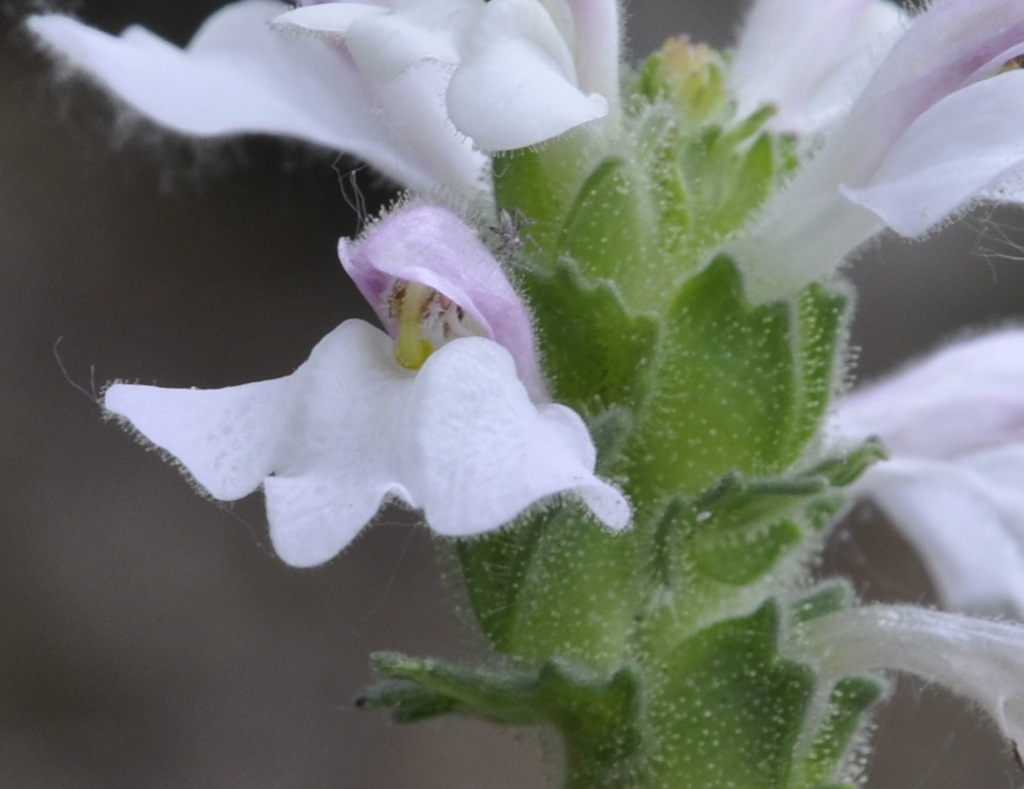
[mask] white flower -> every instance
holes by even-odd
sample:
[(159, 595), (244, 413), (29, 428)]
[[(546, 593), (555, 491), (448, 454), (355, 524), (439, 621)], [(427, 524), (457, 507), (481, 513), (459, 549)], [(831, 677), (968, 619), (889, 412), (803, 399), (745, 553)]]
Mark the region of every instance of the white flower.
[(38, 15), (27, 20), (28, 29), (66, 64), (82, 72), (148, 118), (175, 131), (196, 137), (256, 133), (287, 136), (354, 154), (402, 185), (426, 191), (442, 185), (472, 195), (485, 191), (485, 159), (463, 135), (457, 133), (445, 115), (443, 97), (449, 74), (436, 64), (421, 63), (384, 85), (366, 79), (346, 52), (318, 41), (283, 36), (270, 30), (269, 22), (288, 8), (282, 3), (265, 0), (244, 0), (222, 8), (205, 22), (186, 49), (179, 49), (139, 27), (129, 27), (119, 38), (88, 27), (65, 15)]
[(1015, 623), (993, 622), (962, 615), (931, 611), (912, 606), (878, 605), (845, 610), (813, 619), (797, 627), (790, 639), (790, 647), (801, 657), (817, 664), (823, 680), (883, 669), (912, 673), (932, 682), (936, 682), (976, 702), (999, 726), (1002, 732), (1016, 747), (1024, 745), (1024, 627)]
[(836, 418), (837, 430), (854, 441), (875, 435), (882, 439), (892, 457), (871, 467), (855, 485), (854, 491), (874, 499), (920, 554), (933, 579), (944, 605), (954, 609), (1024, 616), (1024, 329), (1009, 329), (955, 344), (881, 382), (857, 390), (841, 403)]
[(386, 0), (380, 3), (332, 2), (301, 7), (275, 20), (277, 26), (344, 44), (360, 68), (372, 79), (386, 84), (421, 62), (440, 63), (451, 71), (446, 97), (447, 109), (453, 124), (486, 151), (499, 151), (530, 146), (607, 115), (618, 94), (618, 21), (616, 0)]
[(264, 487), (272, 543), (285, 562), (302, 567), (324, 562), (343, 549), (389, 497), (421, 509), (428, 524), (441, 535), (464, 536), (496, 529), (550, 495), (572, 491), (611, 529), (625, 528), (631, 513), (620, 492), (594, 476), (595, 451), (581, 417), (564, 406), (543, 402), (527, 315), (496, 263), (470, 229), (445, 210), (426, 206), (403, 211), (378, 224), (361, 243), (343, 246), (346, 264), (396, 337), (356, 320), (345, 322), (318, 344), (307, 361), (288, 377), (214, 390), (174, 389), (124, 384), (110, 385), (104, 399), (108, 411), (128, 421), (144, 437), (177, 458), (198, 484), (216, 499), (233, 500)]
[(852, 99), (870, 77), (874, 67), (905, 25), (905, 14), (898, 6), (886, 0), (757, 0), (749, 11), (735, 50), (729, 77), (739, 117), (745, 117), (769, 104), (775, 111), (768, 124), (776, 131), (812, 135), (827, 128), (841, 115), (848, 111)]
[[(616, 112), (618, 106), (619, 24), (616, 0), (396, 0), (393, 4), (317, 3), (286, 13), (288, 6), (273, 0), (241, 0), (211, 15), (184, 51), (138, 27), (129, 27), (119, 38), (91, 28), (63, 14), (31, 16), (26, 25), (43, 45), (74, 70), (80, 71), (148, 118), (175, 131), (197, 136), (263, 133), (288, 136), (354, 154), (404, 186), (426, 191), (443, 186), (477, 198), (488, 190), (485, 152), (529, 146)], [(269, 27), (275, 18), (279, 27), (313, 36), (280, 35)]]
[[(915, 19), (877, 67), (873, 76), (817, 151), (768, 205), (753, 226), (726, 249), (743, 265), (751, 295), (758, 300), (782, 296), (833, 273), (847, 254), (886, 226), (906, 236), (920, 236), (976, 199), (1024, 200), (1024, 137), (1019, 133), (1024, 121), (1024, 72), (1015, 66), (1024, 49), (1024, 5), (1016, 0), (939, 0)], [(833, 0), (842, 7), (851, 0)]]

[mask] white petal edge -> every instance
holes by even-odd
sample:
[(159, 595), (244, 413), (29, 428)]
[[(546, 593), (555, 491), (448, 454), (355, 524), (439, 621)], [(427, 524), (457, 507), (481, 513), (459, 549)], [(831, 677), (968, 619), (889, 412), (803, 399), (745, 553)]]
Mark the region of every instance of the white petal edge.
[(217, 499), (235, 500), (255, 491), (265, 477), (272, 472), (288, 436), (293, 391), (289, 377), (214, 390), (164, 388), (153, 386), (116, 383), (106, 389), (103, 405), (110, 413), (127, 422), (151, 443), (175, 457), (201, 486)]
[[(174, 131), (195, 137), (261, 133), (286, 136), (356, 155), (398, 182), (421, 190), (451, 185), (479, 192), (484, 158), (446, 122), (442, 101), (447, 75), (437, 69), (409, 80), (414, 89), (394, 98), (375, 90), (350, 59), (323, 42), (286, 37), (272, 32), (267, 23), (287, 7), (271, 0), (242, 0), (213, 13), (184, 51), (139, 27), (128, 28), (120, 37), (108, 35), (62, 15), (31, 16), (25, 24), (43, 45), (68, 65), (83, 72), (146, 117)], [(401, 99), (415, 98), (411, 111)]]

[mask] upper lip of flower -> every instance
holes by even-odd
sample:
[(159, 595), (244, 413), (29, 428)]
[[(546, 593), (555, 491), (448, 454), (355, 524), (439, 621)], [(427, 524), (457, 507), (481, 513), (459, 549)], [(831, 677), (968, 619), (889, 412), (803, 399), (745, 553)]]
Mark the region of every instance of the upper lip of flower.
[(339, 243), (339, 256), (344, 267), (392, 336), (399, 335), (393, 300), (397, 283), (413, 282), (438, 292), (468, 315), (485, 336), (505, 346), (515, 361), (520, 377), (536, 401), (547, 400), (547, 395), (536, 352), (529, 313), (491, 253), (470, 228), (451, 212), (433, 205), (422, 205), (405, 208), (373, 226), (362, 241), (353, 243), (343, 238)]

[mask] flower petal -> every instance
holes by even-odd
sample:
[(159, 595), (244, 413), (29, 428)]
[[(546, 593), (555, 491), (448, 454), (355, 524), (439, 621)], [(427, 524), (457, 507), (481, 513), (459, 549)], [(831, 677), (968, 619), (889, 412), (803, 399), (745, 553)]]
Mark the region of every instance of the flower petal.
[(222, 9), (208, 19), (184, 51), (135, 26), (117, 38), (60, 15), (30, 17), (27, 27), (59, 57), (156, 122), (185, 135), (206, 136), (258, 133), (282, 135), (355, 154), (400, 183), (423, 190), (446, 184), (475, 192), (483, 188), (481, 177), (484, 160), (447, 122), (442, 99), (448, 75), (428, 64), (399, 88), (385, 94), (368, 81), (345, 54), (321, 42), (290, 38), (273, 33), (266, 24), (285, 7), (269, 0), (243, 0)]
[(1011, 131), (1022, 115), (1015, 92), (1021, 77), (999, 71), (1024, 52), (1024, 5), (1016, 0), (944, 0), (918, 15), (875, 70), (874, 75), (821, 147), (768, 204), (754, 226), (727, 249), (744, 266), (749, 295), (758, 301), (782, 297), (834, 272), (851, 252), (890, 222), (897, 231), (919, 235), (971, 200), (1007, 194), (1016, 201), (1021, 194), (1020, 156)]
[(392, 335), (397, 331), (387, 305), (395, 280), (418, 283), (437, 291), (453, 301), (475, 320), (488, 337), (508, 349), (515, 360), (520, 377), (535, 400), (547, 399), (534, 344), (530, 317), (522, 301), (512, 287), (498, 262), (469, 226), (447, 209), (432, 205), (421, 205), (398, 211), (370, 228), (369, 232), (354, 244), (343, 238), (339, 243), (339, 256), (344, 267)]
[(303, 32), (336, 43), (345, 43), (356, 62), (366, 75), (378, 82), (390, 81), (417, 62), (428, 60), (455, 66), (459, 61), (459, 42), (462, 27), (472, 23), (472, 16), (480, 7), (476, 0), (432, 0), (426, 3), (393, 0), (392, 9), (376, 5), (342, 2), (299, 8), (275, 18), (273, 26)]
[(920, 553), (945, 604), (956, 609), (1024, 615), (1024, 339), (1023, 329), (1008, 329), (957, 343), (889, 378), (855, 392), (842, 401), (835, 420), (839, 433), (859, 442), (872, 434), (881, 437), (893, 457), (872, 467), (853, 485), (856, 493), (873, 498)]
[[(608, 98), (581, 90), (570, 43), (548, 12), (538, 0), (418, 0), (391, 0), (387, 14), (331, 8), (331, 4), (300, 8), (279, 17), (274, 23), (333, 41), (343, 40), (356, 62), (371, 79), (387, 83), (416, 63), (426, 61), (447, 65), (453, 69), (447, 91), (447, 111), (456, 128), (470, 137), (482, 150), (499, 151), (531, 146), (609, 114)], [(588, 74), (607, 81), (607, 51), (587, 57)], [(587, 17), (586, 33), (608, 39), (607, 19)]]
[(602, 96), (615, 108), (619, 103), (620, 57), (622, 30), (620, 18), (619, 3), (615, 0), (565, 0), (566, 14), (573, 24), (572, 48), (576, 64), (580, 88), (587, 93), (595, 93)]
[[(409, 406), (415, 440), (414, 449), (402, 458), (407, 464), (403, 474), (414, 504), (423, 508), (428, 523), (441, 534), (461, 536), (492, 529), (513, 519), (531, 504), (556, 493), (584, 488), (606, 491), (611, 508), (603, 514), (609, 527), (621, 530), (629, 521), (629, 508), (619, 493), (593, 476), (594, 450), (581, 419), (563, 405), (535, 406), (518, 380), (513, 361), (502, 346), (481, 338), (465, 338), (449, 343), (431, 356), (416, 378)], [(449, 465), (458, 463), (457, 474)]]
[(293, 393), (290, 379), (273, 380), (214, 390), (176, 389), (116, 383), (106, 389), (104, 404), (107, 411), (127, 421), (150, 442), (177, 458), (199, 484), (218, 500), (235, 500), (255, 491), (265, 477), (274, 470), (280, 454), (287, 443)]
[(932, 459), (953, 458), (962, 453), (1008, 442), (1024, 442), (1024, 328), (1011, 328), (985, 334), (950, 345), (883, 380), (860, 388), (844, 398), (836, 414), (836, 426), (842, 434), (861, 441), (872, 435), (880, 437), (894, 456)]
[(1024, 123), (1024, 71), (1016, 70), (973, 84), (943, 99), (918, 117), (892, 147), (878, 169), (864, 187), (848, 186), (841, 190), (848, 199), (873, 211), (890, 227), (905, 236), (919, 236), (984, 193), (985, 189), (1008, 173), (1024, 166), (1024, 141), (1020, 131)]
[(997, 72), (1001, 66), (1018, 54), (1024, 39), (1024, 6), (1016, 0), (947, 0), (936, 4), (915, 18), (905, 34), (894, 46), (850, 110), (849, 119), (829, 143), (831, 164), (846, 167), (846, 175), (838, 180), (860, 187), (871, 179), (901, 135), (928, 109), (954, 93)]
[(1017, 478), (1008, 483), (992, 473), (991, 464), (1006, 461), (1006, 448), (950, 462), (904, 459), (882, 462), (868, 470), (858, 482), (857, 491), (868, 494), (892, 520), (903, 536), (914, 546), (928, 570), (946, 609), (988, 614), (1024, 616), (1024, 452), (1024, 444), (1011, 449), (1017, 463), (1002, 470), (1017, 472)]
[(390, 488), (357, 487), (337, 478), (310, 475), (301, 477), (268, 476), (263, 482), (270, 538), (276, 552), (283, 561), (295, 567), (309, 567), (324, 563), (340, 553), (372, 519), (390, 493)]
[(581, 419), (561, 406), (535, 406), (518, 378), (512, 358), (502, 346), (483, 338), (455, 339), (430, 356), (417, 374), (395, 364), (391, 339), (362, 321), (347, 321), (322, 340), (294, 374), (286, 378), (211, 391), (115, 385), (107, 391), (106, 408), (124, 417), (151, 442), (175, 455), (198, 482), (217, 498), (236, 498), (264, 484), (272, 542), (284, 560), (299, 567), (322, 563), (342, 549), (390, 496), (423, 510), (428, 524), (440, 534), (461, 536), (496, 529), (539, 501), (557, 493), (578, 491), (611, 529), (628, 524), (629, 506), (617, 490), (593, 476), (594, 450)]
[(871, 68), (895, 40), (895, 34), (905, 26), (905, 15), (897, 6), (885, 0), (758, 0), (748, 14), (734, 56), (730, 78), (738, 102), (737, 117), (746, 117), (763, 106), (772, 105), (777, 109), (769, 124), (776, 130), (812, 134), (822, 129), (848, 108), (853, 98), (871, 75)]
[(996, 622), (909, 606), (879, 605), (848, 609), (810, 620), (796, 630), (790, 642), (802, 655), (817, 663), (824, 674), (835, 679), (872, 670), (889, 669), (912, 673), (933, 682), (937, 682), (978, 703), (997, 723), (1005, 736), (1018, 745), (1024, 744), (1024, 627), (1014, 623)]
[(536, 0), (492, 0), (485, 8), (476, 26), (463, 44), (461, 65), (453, 75), (448, 91), (448, 110), (454, 124), (477, 142), (485, 150), (499, 151), (527, 147), (562, 134), (582, 124), (604, 117), (608, 112), (608, 100), (597, 94), (584, 94), (580, 88), (571, 53), (551, 19)]

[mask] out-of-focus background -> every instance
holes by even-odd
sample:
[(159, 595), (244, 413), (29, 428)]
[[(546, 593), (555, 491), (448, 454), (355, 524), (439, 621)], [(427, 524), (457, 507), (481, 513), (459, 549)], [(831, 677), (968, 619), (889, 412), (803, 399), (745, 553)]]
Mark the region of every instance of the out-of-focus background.
[[(62, 83), (13, 27), (26, 3), (0, 5), (0, 293), (0, 785), (30, 789), (213, 787), (220, 789), (503, 789), (541, 787), (556, 770), (557, 753), (531, 732), (515, 738), (480, 723), (452, 719), (398, 728), (382, 714), (356, 712), (350, 700), (368, 682), (367, 653), (381, 648), (444, 656), (481, 653), (449, 611), (455, 592), (443, 582), (427, 530), (391, 513), (334, 562), (305, 572), (285, 567), (269, 550), (259, 497), (226, 507), (197, 496), (176, 471), (101, 417), (93, 396), (105, 382), (120, 378), (177, 386), (214, 387), (278, 376), (294, 370), (319, 338), (347, 316), (369, 316), (335, 260), (336, 238), (356, 228), (340, 179), (352, 170), (371, 210), (390, 194), (356, 162), (259, 136), (199, 146), (121, 117), (99, 94), (81, 82)], [(873, 377), (968, 326), (988, 325), (1024, 315), (1024, 263), (1019, 262), (1024, 213), (1007, 212), (976, 217), (918, 246), (892, 239), (867, 252), (851, 271), (862, 292), (854, 333), (864, 376)], [(991, 726), (939, 689), (900, 679), (896, 702), (878, 716), (877, 753), (865, 764), (872, 789), (1000, 789), (1021, 784), (1021, 773)], [(932, 592), (915, 557), (868, 507), (862, 505), (836, 534), (825, 567), (852, 572), (867, 599), (932, 601)], [(737, 26), (741, 4), (719, 0), (636, 0), (630, 6), (630, 45), (635, 54), (647, 53), (674, 31), (726, 46)], [(84, 0), (73, 7), (82, 18), (111, 32), (137, 21), (182, 44), (218, 0)]]

